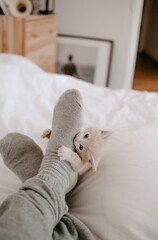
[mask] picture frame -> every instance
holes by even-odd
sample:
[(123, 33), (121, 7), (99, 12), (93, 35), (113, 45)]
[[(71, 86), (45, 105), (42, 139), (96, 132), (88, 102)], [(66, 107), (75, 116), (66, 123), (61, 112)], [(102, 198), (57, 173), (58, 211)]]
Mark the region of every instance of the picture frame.
[[(111, 62), (113, 42), (110, 40), (83, 37), (79, 36), (66, 35), (60, 34), (57, 38), (57, 57), (56, 72), (59, 73), (71, 75), (80, 79), (94, 84), (100, 86), (108, 86), (108, 82)], [(71, 67), (73, 63), (73, 68), (68, 67), (71, 59)]]

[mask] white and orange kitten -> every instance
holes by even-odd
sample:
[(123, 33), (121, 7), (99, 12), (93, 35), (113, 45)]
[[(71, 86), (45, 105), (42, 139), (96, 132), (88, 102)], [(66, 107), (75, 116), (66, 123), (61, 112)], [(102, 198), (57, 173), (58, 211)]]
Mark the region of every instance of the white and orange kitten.
[[(62, 146), (58, 149), (58, 155), (61, 161), (62, 160), (67, 160), (71, 165), (74, 170), (80, 175), (84, 174), (86, 172), (91, 168), (95, 171), (96, 171), (99, 163), (103, 154), (104, 148), (105, 150), (105, 145), (107, 137), (110, 136), (111, 133), (107, 131), (101, 130), (96, 127), (89, 127), (82, 131), (77, 134), (74, 138), (74, 140), (75, 152), (74, 152), (69, 148)], [(43, 139), (45, 137), (49, 138), (51, 133), (51, 129), (46, 129), (42, 135)]]

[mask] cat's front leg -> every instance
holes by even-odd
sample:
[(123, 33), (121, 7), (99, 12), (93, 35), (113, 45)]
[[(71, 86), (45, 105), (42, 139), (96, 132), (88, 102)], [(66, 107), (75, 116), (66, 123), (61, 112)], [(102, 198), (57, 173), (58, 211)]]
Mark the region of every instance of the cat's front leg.
[(71, 165), (74, 171), (75, 170), (77, 173), (78, 171), (81, 167), (83, 164), (80, 158), (77, 153), (73, 152), (71, 149), (64, 146), (63, 146), (59, 148), (58, 151), (58, 155), (61, 161), (62, 160), (67, 160)]
[(90, 169), (92, 168), (92, 166), (90, 162), (87, 162), (83, 164), (84, 165), (80, 167), (78, 171), (78, 175), (80, 176), (84, 174)]

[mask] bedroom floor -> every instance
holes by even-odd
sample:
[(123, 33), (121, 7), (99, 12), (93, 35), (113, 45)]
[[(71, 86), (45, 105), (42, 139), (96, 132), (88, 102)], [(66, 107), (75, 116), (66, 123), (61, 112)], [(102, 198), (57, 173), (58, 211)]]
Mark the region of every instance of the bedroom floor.
[(137, 60), (136, 66), (134, 79), (133, 84), (133, 89), (138, 90), (144, 90), (158, 92), (158, 63), (151, 58), (149, 57), (145, 54), (140, 54), (142, 55), (138, 55)]

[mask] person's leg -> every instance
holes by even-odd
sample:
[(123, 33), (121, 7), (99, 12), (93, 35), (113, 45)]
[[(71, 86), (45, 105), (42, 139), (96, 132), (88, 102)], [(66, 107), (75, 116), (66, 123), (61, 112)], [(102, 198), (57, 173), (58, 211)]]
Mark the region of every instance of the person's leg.
[[(53, 133), (50, 138), (48, 144), (39, 172), (36, 176), (25, 181), (21, 189), (16, 193), (8, 198), (0, 207), (0, 239), (10, 239), (14, 240), (23, 239), (52, 239), (53, 230), (61, 218), (67, 211), (67, 206), (65, 202), (65, 193), (69, 191), (76, 184), (77, 178), (77, 173), (73, 171), (70, 165), (65, 161), (59, 161), (57, 154), (57, 150), (61, 145), (65, 145), (73, 150), (73, 138), (80, 130), (82, 122), (82, 100), (78, 91), (73, 90), (69, 90), (62, 95), (56, 105), (54, 112), (52, 128)], [(8, 156), (5, 153), (5, 149), (1, 144), (0, 150), (3, 156)]]

